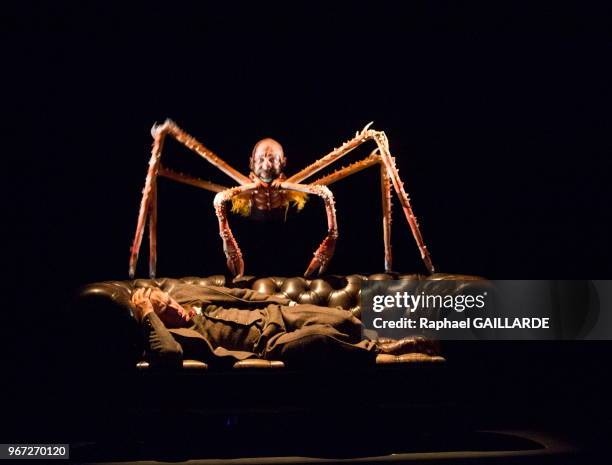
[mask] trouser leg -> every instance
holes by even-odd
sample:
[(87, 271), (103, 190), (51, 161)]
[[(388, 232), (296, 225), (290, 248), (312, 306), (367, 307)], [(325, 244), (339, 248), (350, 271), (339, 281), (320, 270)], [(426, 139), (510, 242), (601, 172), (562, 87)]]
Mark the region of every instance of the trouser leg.
[[(292, 366), (331, 367), (338, 367), (356, 364), (365, 364), (373, 362), (378, 351), (376, 344), (372, 341), (361, 337), (361, 327), (359, 320), (351, 321), (352, 315), (338, 315), (334, 319), (336, 326), (328, 323), (320, 324), (311, 319), (299, 326), (289, 324), (286, 328), (268, 339), (263, 355), (264, 359), (283, 360)], [(297, 308), (295, 307), (282, 307), (286, 308)]]
[(323, 325), (328, 326), (334, 329), (336, 333), (342, 333), (342, 338), (348, 342), (358, 342), (363, 339), (363, 324), (350, 311), (341, 309), (320, 306), (309, 304), (301, 304), (294, 306), (280, 306), (279, 308), (286, 332), (295, 331), (313, 325)]

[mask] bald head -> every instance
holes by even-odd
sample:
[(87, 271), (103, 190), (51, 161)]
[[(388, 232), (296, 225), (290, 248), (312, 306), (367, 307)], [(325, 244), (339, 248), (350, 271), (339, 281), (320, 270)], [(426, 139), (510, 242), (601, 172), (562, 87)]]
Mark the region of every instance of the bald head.
[(254, 147), (250, 161), (250, 169), (258, 178), (267, 183), (279, 177), (286, 163), (282, 146), (276, 141), (270, 138), (266, 138), (259, 141)]

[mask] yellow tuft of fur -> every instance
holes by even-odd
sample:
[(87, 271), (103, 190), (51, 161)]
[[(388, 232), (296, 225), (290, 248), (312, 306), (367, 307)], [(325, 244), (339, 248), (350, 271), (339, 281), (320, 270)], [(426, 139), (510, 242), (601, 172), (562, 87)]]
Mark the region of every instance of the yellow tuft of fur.
[[(231, 213), (238, 214), (247, 217), (251, 215), (252, 203), (250, 192), (233, 197), (231, 200), (232, 204)], [(302, 192), (292, 191), (286, 191), (286, 207), (294, 206), (298, 212), (303, 209), (308, 199), (308, 194)]]
[(251, 214), (251, 201), (250, 194), (242, 194), (236, 196), (231, 199), (232, 205), (231, 212), (237, 214), (247, 217)]
[(308, 194), (302, 192), (294, 191), (287, 191), (286, 194), (288, 202), (292, 205), (299, 211), (303, 209), (308, 199)]

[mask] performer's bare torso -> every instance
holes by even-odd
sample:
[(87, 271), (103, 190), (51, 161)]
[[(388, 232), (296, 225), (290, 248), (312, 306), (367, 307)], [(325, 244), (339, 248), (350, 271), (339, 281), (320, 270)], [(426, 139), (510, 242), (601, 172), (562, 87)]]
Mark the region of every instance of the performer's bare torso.
[(286, 195), (285, 191), (270, 185), (264, 186), (262, 186), (253, 191), (251, 198), (253, 207), (257, 210), (268, 212), (272, 210), (281, 208), (285, 206), (287, 202), (286, 199)]

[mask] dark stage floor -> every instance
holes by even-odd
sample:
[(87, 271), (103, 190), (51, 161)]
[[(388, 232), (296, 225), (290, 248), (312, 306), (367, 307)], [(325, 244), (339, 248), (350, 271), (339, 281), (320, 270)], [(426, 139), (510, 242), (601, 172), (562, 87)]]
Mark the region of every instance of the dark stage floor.
[[(444, 436), (425, 434), (395, 434), (382, 438), (374, 435), (368, 439), (360, 438), (339, 445), (333, 436), (322, 437), (316, 430), (311, 434), (290, 440), (264, 434), (260, 437), (241, 438), (239, 434), (225, 438), (228, 442), (212, 442), (209, 437), (200, 438), (199, 444), (194, 438), (173, 441), (172, 445), (148, 442), (104, 444), (83, 443), (72, 445), (72, 460), (99, 463), (169, 463), (218, 464), (284, 464), (307, 463), (455, 463), (538, 463), (584, 463), (585, 458), (594, 459), (580, 449), (578, 444), (562, 435), (537, 431), (477, 431)], [(365, 424), (355, 428), (358, 437), (363, 431)]]

